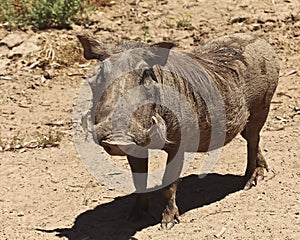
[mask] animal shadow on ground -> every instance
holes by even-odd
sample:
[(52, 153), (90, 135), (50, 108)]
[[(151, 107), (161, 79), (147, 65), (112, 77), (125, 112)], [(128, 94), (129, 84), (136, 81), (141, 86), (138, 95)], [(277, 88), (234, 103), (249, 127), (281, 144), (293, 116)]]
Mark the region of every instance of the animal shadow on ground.
[[(135, 223), (129, 221), (127, 217), (134, 202), (134, 194), (116, 198), (111, 202), (100, 205), (93, 209), (82, 213), (77, 217), (72, 228), (61, 228), (50, 230), (45, 230), (39, 229), (39, 231), (48, 232), (56, 232), (58, 237), (65, 237), (71, 240), (111, 240), (129, 240), (137, 232), (147, 227), (152, 226), (160, 222), (161, 218), (161, 213), (163, 209), (163, 200), (161, 191), (150, 193), (150, 210), (154, 217), (145, 218)], [(221, 200), (229, 194), (243, 189), (245, 182), (244, 177), (230, 174), (224, 175), (213, 173), (208, 175), (204, 178), (200, 179), (198, 175), (191, 175), (183, 178), (180, 183), (177, 194), (177, 204), (181, 214), (193, 209)]]

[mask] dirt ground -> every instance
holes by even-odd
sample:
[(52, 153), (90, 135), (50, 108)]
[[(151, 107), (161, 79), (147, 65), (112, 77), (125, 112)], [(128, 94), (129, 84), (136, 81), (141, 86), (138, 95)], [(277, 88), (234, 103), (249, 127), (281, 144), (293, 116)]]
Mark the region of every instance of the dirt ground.
[[(35, 32), (31, 30), (10, 30), (5, 26), (0, 27), (0, 191), (0, 239), (52, 239), (86, 240), (127, 239), (149, 240), (172, 239), (194, 240), (199, 239), (278, 239), (293, 240), (300, 239), (300, 171), (299, 150), (300, 110), (300, 0), (217, 0), (172, 1), (164, 0), (134, 1), (113, 1), (109, 6), (100, 9), (90, 18), (94, 21), (86, 27), (73, 26), (73, 30), (50, 30)], [(160, 215), (162, 208), (162, 197), (160, 192), (152, 194), (150, 207), (157, 220), (130, 223), (126, 218), (134, 200), (132, 194), (124, 193), (97, 181), (85, 168), (76, 152), (72, 136), (72, 109), (79, 87), (96, 62), (87, 62), (82, 59), (74, 32), (84, 30), (90, 32), (106, 43), (113, 45), (129, 40), (153, 42), (163, 41), (175, 41), (178, 45), (178, 50), (189, 50), (214, 37), (235, 32), (250, 32), (267, 40), (273, 45), (281, 60), (280, 81), (271, 106), (271, 112), (261, 134), (261, 146), (270, 168), (264, 180), (248, 191), (243, 191), (242, 178), (246, 163), (246, 142), (239, 136), (223, 149), (221, 157), (211, 173), (203, 180), (196, 175), (204, 155), (199, 156), (183, 177), (178, 192), (178, 203), (182, 221), (169, 231), (160, 230)]]

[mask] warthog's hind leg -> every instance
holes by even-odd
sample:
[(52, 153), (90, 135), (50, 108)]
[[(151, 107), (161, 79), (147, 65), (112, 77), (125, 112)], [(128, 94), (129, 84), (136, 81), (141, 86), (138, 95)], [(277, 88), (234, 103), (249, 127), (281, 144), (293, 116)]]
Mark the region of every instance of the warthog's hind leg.
[(244, 188), (246, 190), (250, 189), (253, 185), (257, 185), (257, 181), (263, 180), (264, 178), (264, 170), (268, 171), (268, 167), (266, 162), (263, 156), (259, 147), (258, 146), (258, 151), (256, 161), (256, 167), (252, 173), (250, 172), (252, 171), (247, 172), (246, 170), (246, 176), (249, 177), (250, 177), (246, 184)]
[(246, 171), (245, 175), (247, 179), (247, 182), (244, 188), (246, 190), (250, 189), (254, 185), (256, 185), (258, 180), (262, 180), (264, 177), (264, 170), (268, 170), (267, 164), (265, 159), (263, 156), (259, 146), (259, 139), (260, 141), (259, 133), (264, 123), (267, 116), (267, 112), (263, 112), (265, 113), (256, 118), (250, 118), (250, 120), (241, 134), (247, 141), (247, 150), (248, 158)]

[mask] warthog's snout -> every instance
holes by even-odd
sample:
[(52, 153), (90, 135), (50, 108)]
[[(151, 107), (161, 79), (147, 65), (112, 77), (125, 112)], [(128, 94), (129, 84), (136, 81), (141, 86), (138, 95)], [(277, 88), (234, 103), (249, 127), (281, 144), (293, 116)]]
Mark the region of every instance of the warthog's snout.
[(106, 140), (102, 140), (100, 143), (100, 145), (104, 148), (107, 153), (111, 155), (124, 156), (128, 155), (134, 151), (136, 147), (136, 144), (133, 142), (125, 142)]

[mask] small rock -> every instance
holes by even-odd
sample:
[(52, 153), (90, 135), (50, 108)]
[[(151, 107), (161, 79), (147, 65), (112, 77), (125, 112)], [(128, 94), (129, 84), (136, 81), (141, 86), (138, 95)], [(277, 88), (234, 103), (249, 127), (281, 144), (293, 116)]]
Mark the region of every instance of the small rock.
[(237, 23), (241, 23), (246, 21), (246, 20), (250, 18), (248, 17), (243, 17), (237, 16), (239, 17), (233, 17), (230, 21), (231, 24)]
[(276, 19), (268, 17), (269, 18), (264, 17), (260, 17), (257, 19), (257, 23), (262, 24), (264, 24), (268, 22), (271, 23), (276, 23)]
[(83, 31), (81, 26), (75, 24), (71, 24), (71, 27), (74, 31), (79, 32)]
[(106, 6), (110, 6), (110, 7), (116, 4), (116, 2), (115, 1), (111, 1), (107, 3)]
[(129, 3), (130, 5), (134, 5), (134, 6), (138, 5), (139, 0), (135, 0)]
[(259, 24), (253, 24), (251, 27), (252, 32), (253, 31), (256, 31), (260, 29), (261, 27), (261, 25)]
[(18, 215), (16, 216), (20, 217), (24, 216), (24, 212), (20, 212), (16, 214)]
[(292, 13), (291, 17), (294, 23), (295, 22), (300, 21), (300, 13), (295, 14), (297, 15), (293, 15)]
[(292, 75), (297, 73), (297, 70), (294, 69), (285, 74), (285, 76), (287, 76)]
[(0, 79), (5, 80), (9, 80), (7, 81), (12, 80), (12, 78), (7, 76), (1, 76)]
[(26, 55), (30, 53), (35, 52), (40, 50), (40, 48), (37, 44), (37, 40), (36, 37), (32, 37), (25, 40), (24, 41), (22, 44), (18, 46), (13, 48), (8, 55), (8, 58), (12, 58), (16, 56), (21, 56)]
[[(0, 62), (0, 75), (8, 75), (9, 73), (9, 71), (7, 67), (10, 62), (10, 60), (9, 60), (5, 58), (6, 59), (1, 59)], [(0, 50), (1, 52), (1, 48), (0, 46)]]
[(15, 149), (19, 149), (23, 147), (21, 146), (23, 145), (17, 144), (15, 145)]
[(265, 19), (259, 18), (257, 19), (257, 23), (262, 24), (264, 24), (266, 22)]
[(27, 149), (25, 148), (21, 148), (23, 149), (20, 149), (19, 153), (23, 153), (27, 151)]
[(225, 233), (226, 229), (225, 227), (221, 227), (223, 228), (220, 230), (221, 231), (216, 234), (214, 234), (214, 237), (219, 238)]
[(0, 28), (0, 39), (2, 39), (8, 35), (10, 33), (4, 28)]
[(30, 68), (28, 69), (34, 68), (40, 64), (40, 63), (39, 59), (38, 61), (36, 61), (30, 64), (28, 68)]
[(23, 43), (24, 40), (27, 36), (27, 34), (23, 33), (12, 33), (3, 38), (0, 42), (1, 46), (3, 44), (7, 46), (8, 48), (12, 49), (14, 47), (18, 46)]
[(7, 46), (3, 45), (1, 46), (0, 44), (0, 57), (3, 56), (7, 56), (7, 55), (9, 52), (9, 48)]
[(45, 70), (47, 71), (44, 71), (43, 75), (45, 78), (46, 79), (52, 79), (53, 77), (53, 72), (49, 70)]
[(293, 35), (295, 38), (300, 36), (300, 31), (296, 32), (294, 32)]
[(275, 116), (276, 119), (281, 122), (288, 122), (288, 120), (284, 118), (279, 116)]
[(11, 146), (8, 144), (4, 147), (4, 151), (8, 151), (11, 150)]

